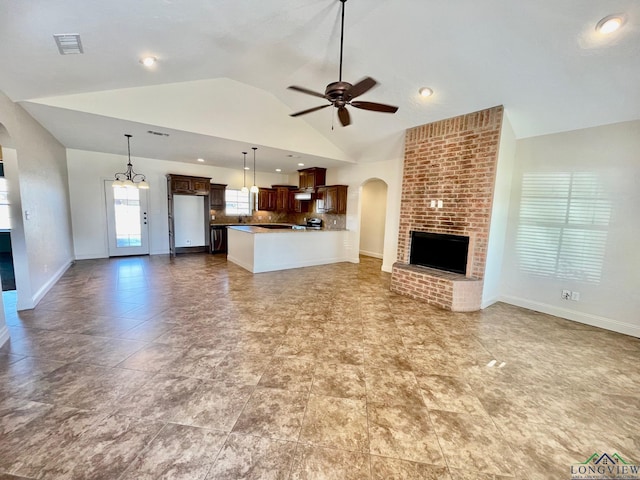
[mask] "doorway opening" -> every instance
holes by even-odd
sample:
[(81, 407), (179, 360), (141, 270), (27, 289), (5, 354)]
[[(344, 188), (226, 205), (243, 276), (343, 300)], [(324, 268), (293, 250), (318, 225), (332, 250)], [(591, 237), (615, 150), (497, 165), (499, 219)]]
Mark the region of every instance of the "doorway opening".
[(11, 216), (9, 198), (9, 187), (8, 182), (5, 176), (4, 161), (2, 149), (2, 143), (5, 142), (4, 137), (9, 135), (5, 128), (0, 123), (0, 155), (0, 275), (3, 292), (16, 290), (14, 263), (11, 239)]
[(105, 180), (104, 184), (105, 192), (105, 201), (107, 217), (108, 251), (110, 257), (136, 255), (149, 255), (148, 229), (147, 190), (127, 187), (112, 187), (112, 180)]
[(361, 189), (361, 206), (359, 254), (381, 259), (383, 259), (386, 216), (387, 192), (388, 186), (383, 180), (377, 179), (370, 179), (364, 183)]

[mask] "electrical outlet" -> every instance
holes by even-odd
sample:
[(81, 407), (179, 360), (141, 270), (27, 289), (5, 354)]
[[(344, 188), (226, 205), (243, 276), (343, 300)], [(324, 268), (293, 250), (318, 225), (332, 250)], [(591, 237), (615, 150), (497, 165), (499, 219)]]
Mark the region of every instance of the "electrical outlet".
[(562, 290), (562, 294), (561, 298), (564, 300), (568, 300), (571, 299), (572, 293), (571, 291), (567, 290)]
[(579, 301), (580, 299), (580, 293), (575, 291), (571, 293), (571, 298), (569, 298), (573, 301)]
[(187, 240), (185, 241), (186, 245), (191, 245), (191, 240)]

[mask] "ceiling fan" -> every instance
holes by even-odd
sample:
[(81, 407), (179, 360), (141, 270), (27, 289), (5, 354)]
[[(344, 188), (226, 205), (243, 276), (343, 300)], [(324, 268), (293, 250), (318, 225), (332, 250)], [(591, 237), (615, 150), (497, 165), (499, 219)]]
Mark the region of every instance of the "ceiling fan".
[(357, 97), (365, 93), (378, 84), (372, 77), (366, 77), (354, 84), (342, 81), (343, 46), (344, 34), (344, 12), (346, 0), (340, 0), (342, 3), (341, 26), (339, 81), (328, 84), (324, 94), (320, 93), (298, 86), (288, 86), (289, 89), (322, 98), (327, 99), (330, 103), (291, 114), (290, 116), (295, 117), (317, 111), (330, 106), (337, 108), (338, 117), (343, 126), (348, 126), (351, 122), (349, 111), (346, 109), (347, 105), (360, 109), (388, 113), (395, 113), (399, 107), (389, 105), (371, 102), (353, 100)]

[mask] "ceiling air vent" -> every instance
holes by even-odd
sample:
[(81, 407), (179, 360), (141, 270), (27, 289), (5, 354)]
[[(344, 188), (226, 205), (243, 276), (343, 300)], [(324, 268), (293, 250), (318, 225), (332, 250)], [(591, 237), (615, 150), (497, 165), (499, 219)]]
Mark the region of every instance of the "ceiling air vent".
[(60, 54), (62, 55), (77, 54), (84, 54), (81, 41), (79, 34), (53, 34), (54, 38)]
[(169, 137), (169, 135), (170, 134), (161, 132), (150, 130), (148, 130), (147, 133), (150, 134), (158, 136)]

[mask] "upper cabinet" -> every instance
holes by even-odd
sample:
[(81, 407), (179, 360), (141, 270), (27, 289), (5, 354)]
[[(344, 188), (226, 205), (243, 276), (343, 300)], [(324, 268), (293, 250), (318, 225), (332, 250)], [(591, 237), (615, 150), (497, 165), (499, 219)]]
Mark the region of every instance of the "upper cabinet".
[(276, 190), (276, 206), (275, 210), (279, 212), (290, 212), (291, 210), (289, 202), (290, 202), (290, 195), (292, 191), (297, 190), (298, 187), (289, 185), (272, 185), (272, 189)]
[(227, 184), (215, 184), (211, 183), (210, 186), (210, 209), (215, 210), (224, 210), (226, 202), (225, 199), (226, 188)]
[(208, 196), (210, 193), (210, 178), (168, 174), (167, 178), (169, 181), (169, 191), (175, 194), (198, 195), (204, 195)]
[(317, 189), (316, 209), (317, 213), (342, 214), (346, 214), (347, 206), (347, 192), (348, 186), (344, 185), (334, 185), (332, 186), (324, 186)]
[(310, 190), (314, 189), (319, 186), (325, 185), (326, 179), (326, 168), (313, 167), (313, 168), (298, 170), (299, 174), (299, 188), (303, 190)]
[(275, 211), (277, 206), (277, 193), (276, 189), (268, 188), (260, 188), (258, 192), (258, 210), (265, 211)]

